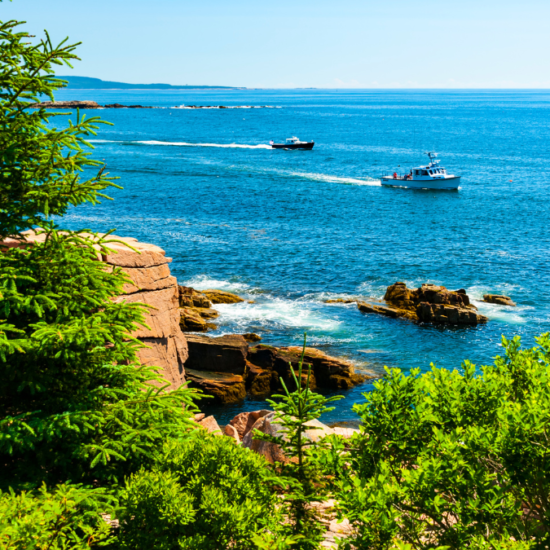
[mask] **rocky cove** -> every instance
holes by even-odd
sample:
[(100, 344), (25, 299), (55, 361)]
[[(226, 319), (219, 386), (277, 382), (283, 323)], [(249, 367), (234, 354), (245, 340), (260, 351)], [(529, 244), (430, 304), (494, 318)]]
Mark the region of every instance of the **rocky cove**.
[[(204, 402), (207, 407), (213, 404), (221, 406), (232, 404), (237, 407), (246, 397), (261, 400), (281, 390), (282, 384), (291, 385), (291, 369), (296, 369), (302, 352), (302, 347), (282, 342), (278, 345), (261, 344), (262, 334), (251, 333), (210, 336), (206, 332), (216, 329), (217, 307), (230, 307), (247, 302), (237, 294), (218, 289), (197, 290), (188, 286), (180, 285), (170, 271), (171, 258), (167, 258), (164, 250), (156, 245), (142, 243), (133, 238), (115, 237), (120, 242), (111, 244), (112, 253), (101, 258), (107, 265), (121, 267), (131, 279), (119, 300), (145, 303), (151, 307), (145, 323), (149, 326), (133, 334), (148, 346), (139, 351), (140, 361), (144, 364), (157, 366), (174, 389), (185, 382), (209, 396)], [(377, 315), (419, 323), (476, 326), (489, 320), (479, 313), (464, 290), (450, 291), (441, 286), (426, 284), (415, 290), (408, 289), (405, 283), (399, 282), (389, 286), (384, 297), (384, 302), (357, 300), (358, 315)], [(311, 388), (323, 391), (344, 391), (380, 376), (380, 371), (366, 369), (344, 357), (333, 357), (322, 350), (307, 346), (304, 356), (304, 366), (311, 369)], [(513, 304), (507, 296), (485, 295), (487, 303), (500, 303), (504, 308)], [(334, 305), (356, 302), (350, 298), (325, 300)], [(37, 237), (30, 233), (26, 240), (31, 241)]]
[[(248, 301), (235, 293), (217, 289), (197, 290), (189, 286), (179, 285), (176, 277), (172, 276), (169, 265), (172, 261), (159, 246), (140, 242), (136, 238), (112, 236), (117, 240), (109, 245), (112, 253), (98, 258), (109, 266), (123, 268), (130, 280), (119, 300), (144, 303), (151, 307), (144, 322), (148, 325), (132, 334), (147, 346), (138, 351), (141, 364), (156, 366), (173, 389), (185, 383), (208, 396), (203, 402), (205, 407), (233, 405), (236, 411), (245, 398), (260, 401), (282, 390), (282, 383), (292, 389), (292, 369), (295, 373), (302, 354), (302, 347), (295, 345), (264, 345), (260, 334), (251, 333), (210, 336), (205, 333), (217, 328), (215, 322), (219, 315), (219, 305), (231, 307)], [(450, 291), (443, 286), (424, 284), (416, 290), (410, 290), (404, 282), (397, 282), (388, 287), (383, 301), (343, 298), (325, 300), (328, 305), (356, 304), (358, 315), (374, 315), (420, 323), (476, 326), (489, 320), (479, 313), (464, 290)], [(334, 357), (319, 349), (307, 346), (304, 353), (304, 367), (311, 370), (310, 387), (319, 391), (342, 392), (379, 377), (380, 371), (359, 366), (345, 357)], [(514, 303), (508, 296), (487, 294), (483, 301), (513, 308)], [(41, 236), (28, 232), (26, 236), (27, 245), (40, 240)], [(9, 240), (3, 243), (4, 247), (21, 246), (21, 242)]]

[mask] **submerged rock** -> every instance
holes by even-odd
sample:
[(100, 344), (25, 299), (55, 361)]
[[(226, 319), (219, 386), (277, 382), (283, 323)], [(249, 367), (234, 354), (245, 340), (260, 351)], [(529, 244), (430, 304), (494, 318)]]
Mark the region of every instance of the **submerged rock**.
[(228, 304), (244, 302), (245, 300), (237, 295), (233, 293), (225, 291), (215, 289), (203, 290), (202, 294), (206, 296), (213, 304)]
[(324, 303), (331, 304), (335, 303), (339, 303), (348, 304), (357, 302), (357, 300), (347, 299), (337, 298), (339, 299), (328, 299), (324, 301)]
[(382, 314), (394, 318), (401, 317), (416, 321), (457, 325), (474, 325), (487, 322), (488, 318), (476, 312), (477, 308), (471, 304), (470, 300), (464, 289), (456, 291), (450, 291), (443, 286), (428, 284), (424, 284), (416, 290), (408, 289), (404, 282), (397, 282), (387, 288), (384, 298), (389, 307), (379, 306), (363, 303), (359, 303), (358, 307), (362, 312)]
[(515, 307), (517, 305), (510, 297), (502, 295), (488, 294), (483, 295), (483, 302), (490, 303), (500, 305)]

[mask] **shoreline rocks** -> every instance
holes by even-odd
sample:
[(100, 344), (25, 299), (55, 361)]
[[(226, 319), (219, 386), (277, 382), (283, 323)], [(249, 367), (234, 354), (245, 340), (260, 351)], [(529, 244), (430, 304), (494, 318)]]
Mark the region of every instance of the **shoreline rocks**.
[(375, 313), (394, 318), (405, 318), (410, 320), (429, 323), (462, 326), (466, 325), (471, 326), (487, 322), (488, 318), (478, 313), (476, 307), (472, 304), (464, 289), (451, 291), (442, 286), (430, 284), (424, 284), (416, 290), (408, 289), (405, 283), (397, 282), (387, 288), (384, 298), (387, 306), (374, 305), (363, 302), (358, 303), (358, 309), (365, 313)]
[[(187, 335), (189, 355), (186, 365), (187, 378), (191, 387), (195, 387), (212, 396), (216, 403), (224, 404), (238, 402), (248, 395), (259, 398), (264, 398), (282, 389), (281, 380), (292, 391), (294, 386), (292, 371), (296, 374), (302, 352), (302, 347), (293, 346), (280, 348), (259, 344), (251, 347), (242, 335), (229, 335), (214, 337), (191, 333)], [(348, 389), (364, 381), (369, 376), (356, 373), (354, 364), (346, 360), (329, 356), (320, 350), (313, 348), (306, 348), (301, 384), (306, 385), (308, 374), (308, 369), (312, 369), (309, 380), (310, 388)]]
[(513, 307), (516, 307), (517, 305), (510, 297), (502, 295), (489, 294), (485, 294), (483, 297), (483, 301), (487, 303)]
[[(208, 321), (216, 318), (220, 315), (217, 310), (212, 308), (212, 304), (228, 304), (244, 302), (242, 298), (233, 293), (219, 290), (208, 290), (201, 292), (189, 287), (179, 285), (179, 292), (180, 316), (180, 327), (183, 332), (206, 332), (211, 329), (217, 329), (216, 325)], [(262, 339), (258, 335), (248, 334), (252, 338)]]

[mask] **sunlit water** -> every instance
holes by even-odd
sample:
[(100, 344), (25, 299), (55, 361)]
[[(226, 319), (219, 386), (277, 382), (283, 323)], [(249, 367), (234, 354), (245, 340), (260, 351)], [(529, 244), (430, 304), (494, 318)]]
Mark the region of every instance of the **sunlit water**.
[[(550, 91), (303, 91), (202, 91), (190, 92), (64, 91), (56, 99), (90, 99), (105, 103), (156, 105), (164, 109), (86, 111), (86, 116), (100, 115), (115, 125), (103, 127), (94, 141), (96, 158), (103, 159), (125, 189), (111, 192), (116, 201), (73, 210), (63, 222), (73, 228), (110, 229), (162, 246), (173, 259), (172, 270), (179, 282), (199, 289), (216, 288), (234, 291), (256, 303), (219, 306), (219, 329), (211, 335), (257, 331), (266, 343), (278, 345), (298, 344), (307, 330), (308, 344), (355, 361), (359, 367), (380, 372), (384, 366), (427, 369), (431, 362), (450, 369), (459, 368), (463, 358), (484, 365), (500, 352), (501, 335), (521, 334), (526, 345), (532, 345), (534, 336), (550, 329), (549, 211), (550, 185)], [(414, 286), (430, 282), (467, 290), (490, 323), (475, 328), (449, 329), (361, 314), (354, 305), (326, 305), (324, 299), (339, 297), (382, 297), (387, 286), (398, 280)], [(447, 171), (464, 176), (458, 192), (415, 191), (380, 187), (380, 174), (423, 164), (425, 150), (437, 150)], [(354, 419), (349, 410), (372, 386), (367, 384), (346, 393), (346, 398), (325, 421)], [(293, 136), (317, 142), (313, 151), (274, 151), (266, 144)], [(271, 109), (190, 110), (169, 108), (180, 104), (227, 105), (270, 105)], [(485, 292), (510, 294), (519, 307), (507, 308), (478, 302)], [(238, 410), (262, 407), (263, 403), (249, 402), (215, 411), (223, 423)]]

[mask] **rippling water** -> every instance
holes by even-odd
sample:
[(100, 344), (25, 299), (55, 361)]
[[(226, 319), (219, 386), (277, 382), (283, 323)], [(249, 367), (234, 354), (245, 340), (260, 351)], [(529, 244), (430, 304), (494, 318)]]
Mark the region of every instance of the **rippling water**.
[[(500, 337), (520, 334), (528, 346), (538, 334), (550, 330), (549, 207), (550, 187), (550, 91), (201, 91), (190, 92), (66, 91), (58, 94), (57, 99), (91, 99), (103, 103), (138, 103), (166, 108), (150, 110), (105, 110), (98, 113), (116, 125), (102, 128), (94, 142), (96, 158), (103, 159), (125, 189), (111, 193), (115, 201), (73, 210), (64, 222), (74, 228), (85, 227), (100, 231), (115, 227), (118, 233), (161, 245), (173, 259), (172, 270), (180, 282), (199, 289), (214, 288), (233, 290), (257, 303), (220, 306), (219, 329), (211, 335), (252, 331), (261, 333), (266, 344), (298, 344), (307, 330), (309, 345), (352, 359), (362, 368), (379, 371), (385, 366), (427, 369), (431, 362), (446, 368), (459, 368), (463, 358), (484, 365), (501, 352)], [(336, 297), (382, 297), (387, 286), (398, 280), (415, 287), (427, 281), (454, 289), (465, 288), (490, 321), (485, 327), (455, 329), (426, 326), (360, 313), (354, 305), (326, 305), (323, 300)], [(463, 175), (462, 188), (456, 192), (415, 191), (380, 187), (380, 174), (423, 164), (425, 150), (437, 150), (447, 171)], [(266, 146), (270, 139), (281, 140), (294, 135), (317, 142), (313, 151), (279, 151)], [(370, 385), (350, 390), (325, 421), (353, 419), (350, 407)], [(280, 108), (191, 110), (169, 108), (181, 104), (220, 105), (266, 105)], [(505, 293), (518, 303), (517, 309), (479, 303), (484, 292)], [(224, 422), (240, 406), (216, 411)], [(246, 401), (244, 408), (258, 408), (262, 404)]]

